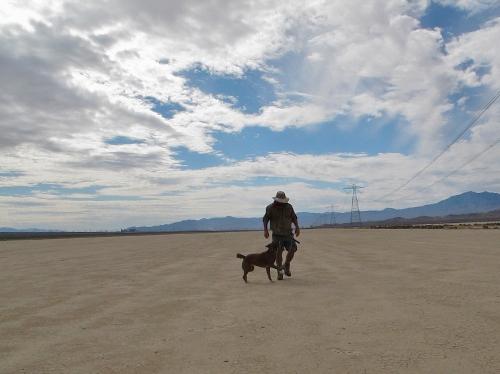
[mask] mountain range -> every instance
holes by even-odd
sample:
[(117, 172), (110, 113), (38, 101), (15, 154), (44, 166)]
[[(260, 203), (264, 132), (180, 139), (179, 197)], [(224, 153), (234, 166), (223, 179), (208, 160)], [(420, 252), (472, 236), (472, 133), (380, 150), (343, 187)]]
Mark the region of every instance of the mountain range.
[[(387, 208), (382, 210), (361, 211), (362, 222), (380, 222), (393, 219), (411, 219), (425, 217), (443, 217), (453, 215), (458, 215), (489, 212), (500, 208), (500, 194), (489, 192), (466, 192), (432, 204), (402, 209)], [(187, 231), (220, 231), (243, 230), (253, 230), (262, 228), (262, 217), (243, 218), (227, 216), (228, 217), (205, 218), (197, 220), (185, 220), (168, 224), (153, 226), (136, 226), (121, 230), (125, 232), (164, 232)], [(309, 227), (320, 226), (331, 223), (333, 221), (338, 224), (350, 223), (350, 212), (335, 213), (333, 218), (332, 212), (317, 213), (299, 212), (298, 216), (300, 227)], [(20, 233), (47, 232), (63, 232), (59, 230), (49, 230), (36, 228), (22, 229), (17, 229), (9, 227), (0, 227), (0, 232), (16, 232)]]
[(412, 218), (404, 218), (398, 217), (378, 222), (370, 222), (369, 226), (374, 228), (381, 227), (385, 227), (390, 228), (407, 226), (408, 227), (416, 225), (452, 224), (461, 223), (468, 225), (471, 224), (476, 225), (482, 223), (498, 223), (496, 226), (500, 225), (500, 210), (498, 209), (492, 211), (476, 213), (457, 214), (435, 217), (423, 216)]
[(49, 232), (62, 232), (61, 230), (57, 230), (43, 229), (36, 228), (18, 229), (10, 227), (0, 227), (0, 233), (16, 232), (21, 233), (35, 233), (40, 232), (38, 233)]
[[(435, 217), (485, 212), (500, 209), (500, 194), (489, 192), (466, 192), (432, 204), (402, 209), (389, 208), (382, 210), (361, 211), (362, 222), (382, 221), (397, 218), (404, 218), (408, 219), (425, 216), (430, 217)], [(131, 227), (123, 231), (142, 232), (200, 231), (216, 231), (249, 230), (262, 228), (262, 217), (242, 218), (227, 216), (228, 217), (206, 218), (195, 220), (185, 220), (169, 224), (154, 226)], [(302, 227), (319, 226), (330, 223), (333, 217), (331, 212), (319, 213), (297, 212), (299, 223)], [(350, 212), (335, 213), (335, 223), (341, 224), (350, 222)]]

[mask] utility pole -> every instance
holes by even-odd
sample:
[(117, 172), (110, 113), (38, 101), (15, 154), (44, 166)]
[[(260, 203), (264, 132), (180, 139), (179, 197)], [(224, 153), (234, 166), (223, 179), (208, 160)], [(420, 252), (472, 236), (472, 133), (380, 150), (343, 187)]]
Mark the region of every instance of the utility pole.
[(350, 223), (352, 227), (356, 220), (358, 224), (361, 225), (361, 216), (358, 203), (357, 192), (359, 189), (364, 188), (355, 184), (352, 184), (351, 186), (343, 188), (346, 190), (352, 190), (351, 212), (350, 219)]

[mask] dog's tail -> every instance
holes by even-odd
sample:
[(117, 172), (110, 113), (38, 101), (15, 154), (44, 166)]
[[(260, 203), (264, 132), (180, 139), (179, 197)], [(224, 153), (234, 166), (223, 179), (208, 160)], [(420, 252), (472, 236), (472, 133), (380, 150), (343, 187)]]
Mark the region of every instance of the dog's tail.
[(239, 253), (235, 256), (238, 258), (245, 259), (246, 257), (246, 256)]

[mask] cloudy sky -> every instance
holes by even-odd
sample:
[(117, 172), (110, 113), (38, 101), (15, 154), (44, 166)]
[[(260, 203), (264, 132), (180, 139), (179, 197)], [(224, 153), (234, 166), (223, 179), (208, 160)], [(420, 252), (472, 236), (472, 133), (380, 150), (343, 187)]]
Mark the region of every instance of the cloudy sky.
[(366, 187), (360, 196), (360, 208), (407, 207), (435, 201), (467, 190), (500, 192), (500, 146), (492, 146), (500, 137), (500, 102), (495, 103), (474, 128), (428, 170), (396, 194), (386, 195), (406, 181), (446, 146), (500, 89), (500, 0), (424, 0), (232, 1), (108, 0), (104, 1), (2, 0), (0, 10), (0, 226), (91, 230), (166, 223), (182, 219), (221, 216), (260, 216), (276, 190), (285, 190), (298, 211), (321, 212), (334, 203), (338, 210), (347, 210), (351, 196), (342, 188), (353, 182)]

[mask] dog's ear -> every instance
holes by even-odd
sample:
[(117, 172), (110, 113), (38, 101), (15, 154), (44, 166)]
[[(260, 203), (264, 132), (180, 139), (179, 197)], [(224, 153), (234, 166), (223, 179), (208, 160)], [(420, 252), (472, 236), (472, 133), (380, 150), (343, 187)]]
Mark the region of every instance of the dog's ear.
[(265, 246), (269, 249), (275, 249), (277, 247), (276, 244), (277, 243), (272, 242), (268, 244)]

